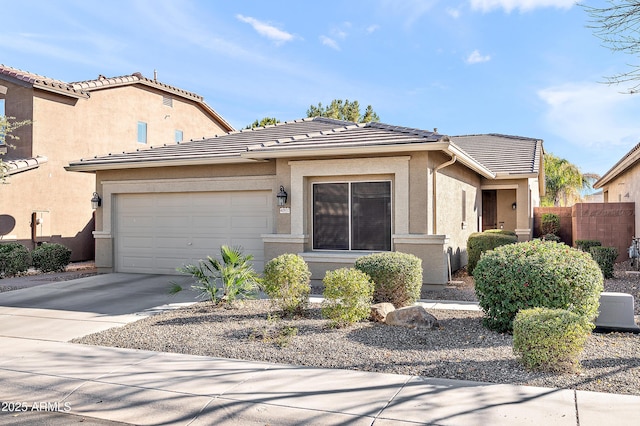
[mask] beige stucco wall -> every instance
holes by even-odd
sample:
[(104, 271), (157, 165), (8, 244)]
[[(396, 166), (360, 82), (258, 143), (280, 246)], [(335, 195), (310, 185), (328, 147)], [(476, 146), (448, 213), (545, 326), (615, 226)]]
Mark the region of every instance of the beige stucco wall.
[(616, 202), (636, 202), (635, 227), (636, 231), (640, 229), (640, 213), (638, 209), (640, 206), (640, 166), (637, 164), (622, 173), (605, 185), (602, 189), (605, 196), (605, 202), (615, 203)]
[[(172, 96), (173, 108), (162, 105), (162, 92), (140, 86), (125, 86), (92, 92), (89, 99), (77, 99), (3, 82), (8, 89), (5, 97), (6, 113), (20, 120), (29, 119), (33, 124), (16, 132), (22, 138), (14, 144), (19, 148), (9, 151), (5, 159), (22, 158), (40, 155), (48, 158), (48, 162), (35, 169), (10, 176), (7, 185), (0, 185), (0, 214), (12, 217), (15, 221), (14, 228), (0, 237), (4, 240), (19, 241), (32, 248), (30, 220), (32, 211), (45, 211), (50, 222), (50, 235), (45, 235), (39, 240), (63, 243), (72, 249), (72, 261), (93, 259), (93, 211), (89, 203), (96, 186), (95, 175), (88, 173), (67, 172), (63, 169), (71, 161), (116, 152), (131, 151), (174, 142), (174, 130), (183, 130), (185, 140), (224, 133), (223, 129), (195, 103)], [(137, 121), (148, 122), (148, 145), (137, 143)]]
[(517, 228), (517, 203), (516, 205), (516, 210), (513, 209), (512, 205), (517, 202), (516, 193), (516, 189), (504, 189), (497, 191), (497, 218), (498, 228), (513, 231)]
[[(481, 205), (480, 178), (477, 174), (461, 164), (457, 162), (450, 166), (440, 169), (436, 178), (436, 199), (437, 217), (436, 235), (446, 235), (448, 242), (445, 250), (451, 264), (452, 271), (456, 271), (467, 264), (468, 258), (466, 247), (467, 241), (470, 234), (478, 231), (478, 219)], [(432, 153), (430, 165), (431, 170), (451, 159), (439, 153)], [(463, 199), (466, 201), (463, 209)]]
[[(500, 179), (492, 180), (483, 178), (481, 182), (481, 188), (484, 190), (497, 190), (498, 198), (498, 222), (505, 221), (505, 229), (510, 229), (515, 231), (520, 241), (525, 241), (530, 240), (533, 236), (533, 208), (540, 206), (538, 186), (538, 180), (534, 178), (510, 179)], [(513, 220), (513, 213), (511, 205), (514, 201), (508, 202), (513, 193), (515, 191), (516, 210), (515, 213), (515, 227), (512, 229), (506, 226), (507, 222)], [(479, 209), (481, 214), (482, 208)]]

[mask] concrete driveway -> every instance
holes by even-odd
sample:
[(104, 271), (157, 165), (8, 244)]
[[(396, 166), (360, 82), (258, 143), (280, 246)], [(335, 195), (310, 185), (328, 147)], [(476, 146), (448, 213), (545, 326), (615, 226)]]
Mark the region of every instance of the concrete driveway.
[[(53, 341), (68, 341), (72, 339), (138, 320), (143, 316), (162, 310), (176, 308), (195, 301), (197, 293), (190, 289), (192, 281), (189, 277), (178, 276), (116, 273), (112, 274), (97, 275), (70, 281), (62, 281), (24, 289), (0, 293), (0, 336), (37, 339)], [(173, 281), (182, 285), (185, 290), (175, 295), (168, 294)]]

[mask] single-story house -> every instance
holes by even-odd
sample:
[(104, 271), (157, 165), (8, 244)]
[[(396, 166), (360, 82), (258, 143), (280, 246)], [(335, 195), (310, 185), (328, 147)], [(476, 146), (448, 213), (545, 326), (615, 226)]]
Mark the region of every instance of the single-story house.
[(261, 270), (265, 261), (284, 253), (300, 253), (308, 263), (315, 280), (321, 280), (327, 270), (353, 265), (356, 258), (370, 252), (397, 251), (411, 253), (422, 259), (425, 284), (446, 285), (451, 271), (467, 264), (466, 244), (469, 234), (488, 227), (514, 230), (522, 241), (532, 238), (532, 215), (544, 188), (542, 140), (498, 135), (448, 136), (429, 131), (377, 123), (359, 124), (317, 117), (231, 133), (217, 137), (72, 161), (65, 169), (69, 171), (95, 173), (102, 206), (96, 210), (96, 265), (100, 272), (176, 273), (176, 267), (210, 256), (217, 256), (221, 244), (240, 246), (255, 257), (256, 269)]

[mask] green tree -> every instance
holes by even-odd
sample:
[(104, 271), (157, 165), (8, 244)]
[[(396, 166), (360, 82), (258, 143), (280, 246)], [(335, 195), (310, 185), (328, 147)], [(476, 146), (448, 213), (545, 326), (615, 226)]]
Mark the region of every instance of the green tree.
[(27, 120), (19, 121), (15, 121), (15, 117), (8, 117), (0, 115), (0, 183), (5, 182), (7, 177), (8, 167), (6, 163), (2, 161), (2, 156), (6, 154), (9, 148), (14, 148), (16, 147), (7, 141), (14, 141), (20, 139), (13, 132), (20, 127), (31, 124), (31, 122)]
[(245, 129), (250, 129), (258, 127), (264, 127), (268, 125), (273, 125), (279, 123), (281, 121), (274, 117), (265, 117), (260, 120), (256, 120), (251, 124), (246, 126)]
[(578, 167), (567, 160), (556, 156), (550, 153), (545, 153), (544, 158), (545, 184), (545, 195), (541, 201), (542, 206), (567, 206), (581, 199), (581, 191), (589, 189), (600, 176), (590, 173), (582, 174)]
[(357, 100), (352, 102), (347, 99), (343, 100), (335, 99), (327, 106), (323, 106), (322, 103), (318, 103), (317, 106), (311, 105), (307, 111), (307, 117), (314, 117), (318, 116), (331, 118), (348, 121), (364, 123), (367, 122), (377, 122), (381, 120), (370, 104), (367, 106), (363, 114), (361, 114), (359, 102)]
[[(602, 40), (603, 44), (614, 52), (620, 52), (636, 56), (640, 53), (640, 1), (634, 0), (607, 0), (609, 6), (605, 7), (582, 6), (591, 18), (590, 28), (594, 31), (594, 35)], [(640, 87), (640, 65), (630, 65), (631, 70), (617, 74), (607, 78), (609, 84), (631, 83), (635, 84), (629, 89), (629, 93), (636, 93)]]

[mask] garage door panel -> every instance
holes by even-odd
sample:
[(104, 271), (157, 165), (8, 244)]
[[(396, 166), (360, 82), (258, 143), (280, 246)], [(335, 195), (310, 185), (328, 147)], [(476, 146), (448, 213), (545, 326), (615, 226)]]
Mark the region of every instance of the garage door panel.
[(189, 263), (193, 264), (209, 256), (219, 258), (220, 245), (242, 246), (244, 253), (254, 255), (254, 266), (260, 273), (264, 265), (263, 243), (260, 235), (273, 232), (271, 191), (253, 191), (237, 192), (123, 194), (118, 196), (117, 204), (115, 243), (116, 270), (120, 272), (130, 272), (176, 274), (175, 268)]

